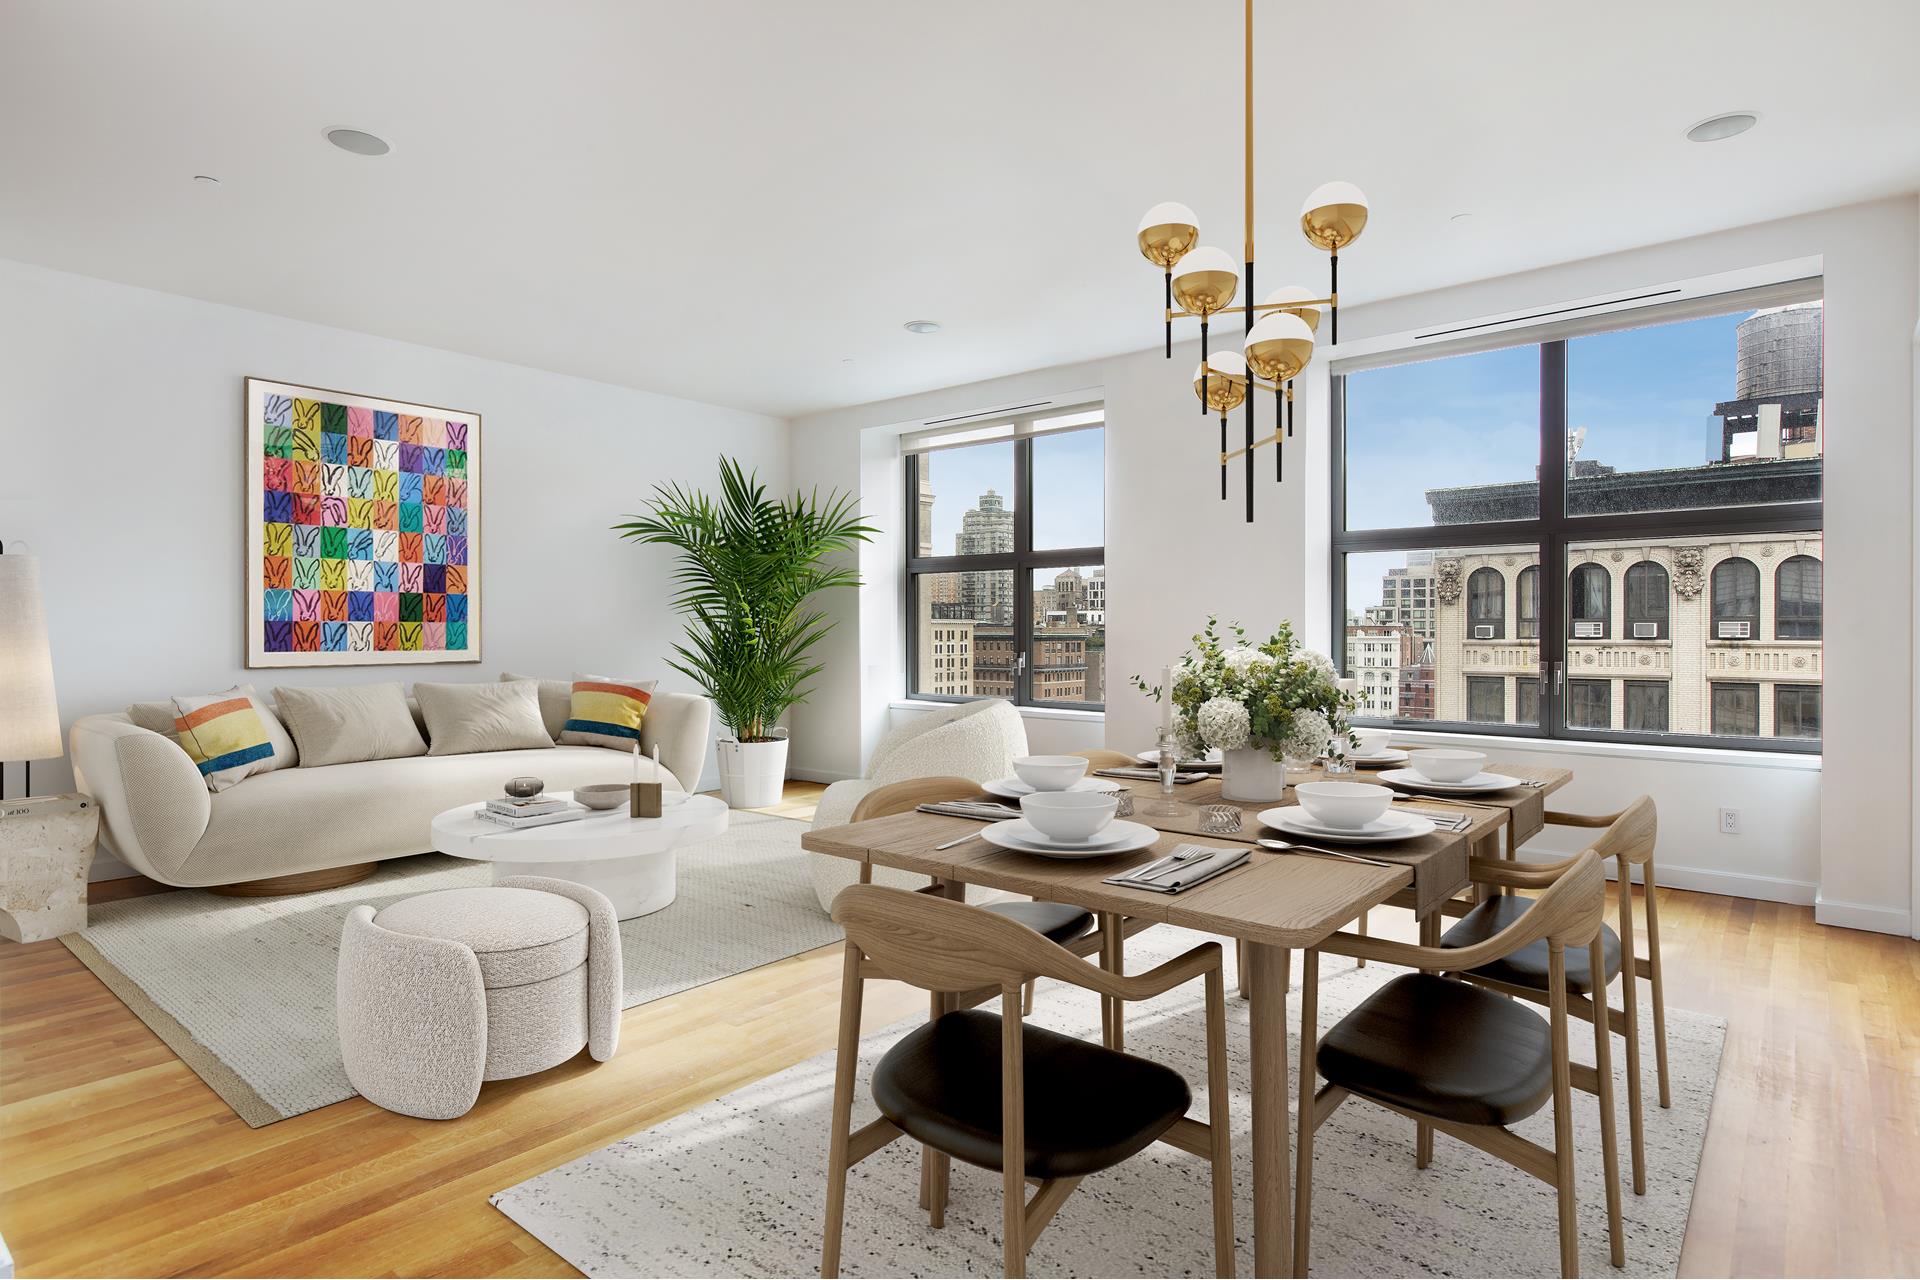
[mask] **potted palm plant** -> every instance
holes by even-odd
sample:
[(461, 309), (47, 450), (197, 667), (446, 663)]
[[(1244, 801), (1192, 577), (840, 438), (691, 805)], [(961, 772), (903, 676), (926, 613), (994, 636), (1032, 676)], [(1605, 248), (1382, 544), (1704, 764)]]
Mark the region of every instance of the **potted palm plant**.
[(719, 499), (674, 484), (656, 486), (646, 514), (615, 526), (623, 538), (677, 548), (675, 607), (687, 615), (687, 644), (676, 645), (672, 667), (696, 682), (712, 700), (723, 728), (719, 757), (723, 797), (732, 808), (764, 807), (779, 802), (785, 777), (788, 743), (779, 719), (807, 696), (804, 685), (823, 668), (808, 655), (833, 624), (810, 600), (820, 590), (860, 585), (856, 569), (828, 559), (870, 539), (875, 530), (861, 521), (853, 497), (834, 492), (822, 499), (817, 492), (776, 500), (735, 461), (722, 457)]

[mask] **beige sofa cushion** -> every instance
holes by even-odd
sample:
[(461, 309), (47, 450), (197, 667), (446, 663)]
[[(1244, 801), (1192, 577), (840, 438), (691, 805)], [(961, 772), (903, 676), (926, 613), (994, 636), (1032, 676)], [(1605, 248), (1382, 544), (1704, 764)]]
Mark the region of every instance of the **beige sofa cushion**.
[(499, 679), (506, 682), (532, 681), (537, 687), (541, 716), (550, 737), (557, 742), (571, 711), (572, 681), (531, 677), (502, 672)]
[(414, 694), (428, 728), (429, 756), (549, 748), (555, 745), (541, 718), (536, 682), (521, 682), (441, 684), (420, 682), (414, 685)]
[[(594, 783), (631, 782), (635, 766), (632, 755), (594, 747), (549, 747), (544, 749), (364, 762), (279, 771), (248, 779), (246, 784), (214, 796), (205, 834), (176, 868), (162, 869), (168, 883), (187, 885), (222, 884), (397, 857), (432, 850), (431, 820), (444, 810), (502, 795), (505, 781), (518, 776), (539, 776), (551, 792)], [(651, 760), (640, 761), (644, 781), (655, 777)]]
[(410, 713), (401, 684), (396, 682), (319, 688), (280, 687), (275, 690), (277, 705), (298, 747), (302, 769), (425, 755), (428, 749)]

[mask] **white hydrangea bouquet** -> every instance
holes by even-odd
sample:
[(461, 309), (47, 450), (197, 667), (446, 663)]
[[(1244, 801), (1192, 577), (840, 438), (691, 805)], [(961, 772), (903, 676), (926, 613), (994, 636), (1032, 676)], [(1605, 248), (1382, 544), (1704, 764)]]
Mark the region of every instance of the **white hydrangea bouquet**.
[(1247, 799), (1280, 798), (1274, 783), (1243, 776), (1255, 771), (1262, 756), (1284, 788), (1284, 772), (1271, 767), (1285, 761), (1308, 762), (1326, 753), (1336, 737), (1354, 747), (1348, 717), (1358, 704), (1352, 695), (1339, 689), (1337, 670), (1325, 655), (1300, 646), (1289, 623), (1283, 621), (1267, 641), (1250, 644), (1244, 627), (1229, 623), (1230, 638), (1224, 637), (1217, 617), (1209, 616), (1204, 630), (1193, 637), (1193, 647), (1172, 670), (1172, 690), (1150, 687), (1137, 676), (1135, 686), (1158, 701), (1170, 695), (1174, 706), (1174, 726), (1183, 755), (1221, 750), (1228, 774), (1242, 773), (1240, 780), (1224, 779), (1226, 791)]

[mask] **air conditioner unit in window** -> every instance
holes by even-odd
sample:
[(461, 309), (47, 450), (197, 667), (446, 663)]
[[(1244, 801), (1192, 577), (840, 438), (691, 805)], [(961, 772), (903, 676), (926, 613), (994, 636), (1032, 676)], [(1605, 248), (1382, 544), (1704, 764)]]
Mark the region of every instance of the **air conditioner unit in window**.
[(1659, 627), (1657, 623), (1643, 622), (1632, 623), (1632, 635), (1634, 639), (1657, 639), (1659, 635)]
[(1477, 625), (1472, 628), (1472, 639), (1494, 639), (1494, 627), (1490, 625)]
[(1594, 639), (1601, 638), (1603, 634), (1603, 623), (1597, 620), (1574, 620), (1573, 625), (1573, 638), (1578, 639)]
[(1722, 639), (1750, 639), (1752, 632), (1752, 622), (1745, 620), (1739, 621), (1721, 621), (1716, 624), (1716, 637)]

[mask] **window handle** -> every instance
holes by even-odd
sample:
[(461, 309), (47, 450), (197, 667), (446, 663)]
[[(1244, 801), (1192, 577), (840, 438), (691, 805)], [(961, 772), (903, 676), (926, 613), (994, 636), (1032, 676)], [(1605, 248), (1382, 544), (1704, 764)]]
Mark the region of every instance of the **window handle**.
[(1554, 676), (1554, 687), (1556, 695), (1564, 691), (1564, 668), (1563, 663), (1557, 661), (1552, 664)]

